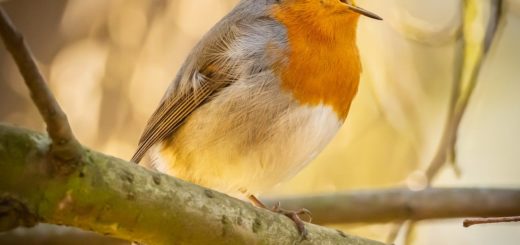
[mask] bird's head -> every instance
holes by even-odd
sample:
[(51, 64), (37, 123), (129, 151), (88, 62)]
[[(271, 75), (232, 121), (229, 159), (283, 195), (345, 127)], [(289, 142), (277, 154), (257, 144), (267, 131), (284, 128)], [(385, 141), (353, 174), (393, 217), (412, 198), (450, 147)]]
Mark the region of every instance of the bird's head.
[(359, 16), (364, 16), (378, 20), (382, 20), (382, 18), (371, 12), (355, 5), (351, 0), (278, 0), (273, 9), (275, 17), (288, 25), (299, 27), (304, 31), (305, 29), (332, 34), (346, 30), (355, 30)]
[(334, 17), (343, 15), (343, 17), (347, 16), (358, 15), (362, 15), (374, 19), (381, 20), (383, 19), (379, 16), (354, 4), (352, 0), (278, 0), (279, 5), (284, 8), (295, 10), (298, 10), (302, 12), (312, 12), (325, 15)]

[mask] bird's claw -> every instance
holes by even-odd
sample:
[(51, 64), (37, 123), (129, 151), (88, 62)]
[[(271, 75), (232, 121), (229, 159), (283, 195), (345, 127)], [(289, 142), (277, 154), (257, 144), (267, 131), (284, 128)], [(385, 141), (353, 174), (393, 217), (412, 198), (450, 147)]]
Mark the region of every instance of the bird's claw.
[(312, 213), (308, 210), (304, 208), (295, 211), (287, 210), (281, 208), (280, 202), (276, 203), (271, 210), (274, 212), (282, 214), (291, 219), (295, 224), (300, 234), (304, 240), (307, 239), (308, 235), (308, 231), (305, 227), (304, 221), (298, 216), (302, 215), (306, 215), (309, 219), (309, 224), (312, 220)]

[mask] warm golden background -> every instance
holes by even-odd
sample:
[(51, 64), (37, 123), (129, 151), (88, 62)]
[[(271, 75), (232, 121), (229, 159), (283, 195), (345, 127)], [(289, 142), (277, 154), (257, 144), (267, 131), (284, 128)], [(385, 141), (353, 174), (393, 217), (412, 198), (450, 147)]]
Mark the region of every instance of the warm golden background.
[[(146, 121), (192, 46), (208, 29), (233, 7), (236, 0), (12, 0), (1, 3), (25, 35), (62, 106), (65, 110), (80, 141), (94, 149), (126, 159), (130, 158)], [(422, 187), (421, 176), (436, 149), (447, 113), (447, 108), (460, 54), (461, 0), (357, 0), (358, 4), (385, 17), (384, 23), (363, 19), (359, 28), (359, 45), (363, 59), (364, 71), (361, 88), (345, 127), (324, 152), (308, 167), (292, 180), (272, 190), (271, 195), (289, 195), (381, 187), (406, 186), (415, 189)], [(457, 156), (462, 175), (458, 178), (450, 168), (443, 169), (433, 186), (520, 187), (520, 42), (520, 0), (508, 0), (506, 4), (504, 21), (483, 67), (477, 87), (461, 127)], [(505, 224), (463, 228), (460, 220), (421, 221), (414, 232), (415, 244), (517, 244), (520, 239), (520, 225)], [(43, 123), (28, 97), (27, 92), (10, 57), (0, 47), (0, 120), (43, 131)], [(57, 244), (59, 239), (72, 236), (76, 244), (89, 244), (99, 238), (87, 238), (75, 231), (55, 230), (40, 226), (30, 233), (39, 244)], [(384, 241), (392, 225), (342, 226), (346, 231)], [(16, 231), (14, 237), (27, 236), (27, 231)], [(0, 242), (15, 241), (0, 234)], [(402, 234), (396, 244), (404, 244)]]

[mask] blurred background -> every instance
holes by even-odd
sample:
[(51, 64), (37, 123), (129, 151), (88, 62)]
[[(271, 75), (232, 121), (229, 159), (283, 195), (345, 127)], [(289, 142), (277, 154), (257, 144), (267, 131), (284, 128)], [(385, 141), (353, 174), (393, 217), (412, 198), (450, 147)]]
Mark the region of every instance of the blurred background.
[[(94, 149), (128, 160), (136, 147), (139, 135), (180, 65), (200, 37), (236, 4), (236, 0), (12, 0), (0, 2), (26, 37), (56, 96), (68, 115), (75, 133), (82, 143)], [(453, 87), (460, 73), (464, 45), (461, 36), (464, 12), (462, 0), (357, 0), (359, 5), (384, 17), (384, 23), (362, 18), (359, 28), (359, 44), (364, 66), (363, 81), (346, 124), (340, 133), (321, 155), (295, 178), (276, 187), (267, 196), (293, 195), (403, 186), (417, 191), (425, 187), (425, 170), (436, 152), (448, 114)], [(520, 62), (520, 0), (504, 1), (503, 15), (496, 37), (482, 66), (475, 90), (461, 124), (456, 149), (456, 167), (445, 167), (438, 174), (432, 186), (455, 187), (493, 187), (520, 188)], [(399, 233), (396, 244), (451, 244), (517, 244), (520, 239), (520, 225), (502, 224), (463, 228), (461, 219), (417, 222), (409, 235), (404, 228)], [(0, 121), (44, 131), (44, 125), (28, 96), (27, 91), (13, 62), (4, 49), (0, 47)], [(123, 242), (75, 230), (40, 225), (30, 230), (24, 229), (0, 235), (0, 244), (119, 244)], [(346, 232), (384, 241), (394, 228), (393, 224), (367, 225), (336, 225)], [(481, 0), (484, 11), (489, 0)]]

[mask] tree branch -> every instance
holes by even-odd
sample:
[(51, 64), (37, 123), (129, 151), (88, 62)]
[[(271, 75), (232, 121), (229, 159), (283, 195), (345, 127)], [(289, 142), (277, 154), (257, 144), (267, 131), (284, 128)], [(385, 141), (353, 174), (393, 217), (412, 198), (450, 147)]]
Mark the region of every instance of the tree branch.
[[(217, 192), (158, 173), (128, 162), (85, 149), (85, 156), (80, 168), (69, 175), (56, 178), (48, 173), (48, 163), (44, 156), (51, 142), (46, 136), (26, 130), (0, 124), (0, 231), (4, 231), (20, 225), (34, 225), (36, 221), (77, 227), (120, 238), (150, 244), (292, 244), (300, 242), (300, 236), (293, 222), (284, 216), (259, 208)], [(303, 244), (336, 244), (381, 245), (381, 243), (348, 235), (333, 229), (307, 224), (308, 238)]]
[(16, 29), (2, 7), (0, 7), (0, 35), (7, 49), (11, 54), (15, 61), (26, 84), (30, 91), (31, 96), (46, 124), (48, 133), (53, 142), (50, 153), (56, 164), (55, 169), (60, 173), (65, 173), (70, 172), (72, 167), (78, 162), (81, 156), (81, 148), (74, 136), (65, 114), (57, 102), (54, 96), (48, 87), (47, 83), (39, 70), (35, 60), (31, 52), (22, 35)]
[(472, 32), (479, 33), (479, 31), (473, 30), (480, 25), (478, 21), (485, 13), (482, 11), (476, 13), (475, 5), (482, 4), (477, 0), (466, 0), (464, 3), (464, 38), (462, 55), (463, 61), (455, 80), (453, 88), (453, 94), (450, 102), (448, 118), (436, 153), (432, 159), (425, 173), (429, 186), (442, 167), (449, 161), (453, 163), (457, 173), (458, 171), (455, 158), (456, 152), (455, 148), (457, 143), (459, 129), (479, 77), (482, 65), (496, 36), (502, 16), (503, 0), (494, 0), (484, 4), (489, 4), (490, 12), (490, 16), (486, 28), (486, 34), (481, 36)]
[[(477, 83), (482, 65), (493, 42), (496, 39), (498, 28), (502, 18), (502, 10), (503, 0), (492, 0), (487, 3), (481, 3), (477, 0), (465, 0), (463, 11), (463, 47), (459, 53), (462, 58), (462, 62), (457, 62), (456, 72), (452, 89), (452, 95), (449, 102), (447, 119), (445, 123), (438, 147), (425, 172), (426, 184), (430, 186), (442, 168), (446, 163), (450, 163), (457, 177), (461, 175), (461, 171), (456, 161), (456, 148), (459, 130), (462, 121)], [(486, 28), (486, 34), (482, 37), (474, 37), (474, 33), (480, 33), (473, 28), (480, 26), (479, 19), (483, 15), (482, 10), (475, 12), (477, 4), (489, 4), (490, 10), (490, 14)], [(403, 223), (397, 223), (393, 229), (397, 231), (390, 234), (389, 240), (394, 238), (401, 228)], [(408, 234), (415, 224), (409, 224)]]
[(463, 225), (464, 227), (468, 227), (473, 225), (482, 224), (500, 223), (513, 222), (520, 222), (520, 216), (516, 216), (514, 217), (504, 217), (484, 218), (476, 218), (468, 219), (464, 220)]
[[(125, 239), (154, 244), (181, 242), (225, 244), (234, 243), (291, 243), (299, 240), (299, 235), (293, 223), (284, 216), (261, 209), (219, 193), (165, 175), (150, 171), (125, 161), (87, 150), (81, 167), (71, 175), (55, 178), (48, 173), (48, 164), (44, 156), (51, 142), (46, 136), (22, 129), (0, 125), (0, 230), (7, 230), (21, 225), (30, 226), (38, 222), (69, 225)], [(415, 192), (404, 189), (394, 189), (379, 191), (365, 191), (298, 198), (287, 198), (280, 200), (285, 208), (295, 209), (305, 207), (311, 210), (316, 223), (381, 222), (410, 219), (415, 220), (438, 218), (512, 216), (520, 214), (520, 190), (459, 188), (455, 189), (431, 189)], [(325, 228), (308, 224), (310, 242), (319, 242), (323, 244), (378, 244)]]
[(291, 209), (299, 207), (305, 207), (313, 213), (313, 222), (319, 224), (369, 222), (393, 222), (397, 220), (416, 220), (450, 218), (471, 217), (488, 217), (511, 216), (520, 215), (520, 190), (507, 189), (449, 188), (436, 188), (420, 191), (412, 191), (405, 189), (396, 189), (350, 192), (303, 197), (285, 198), (278, 200), (266, 201), (270, 203), (281, 202), (285, 208)]

